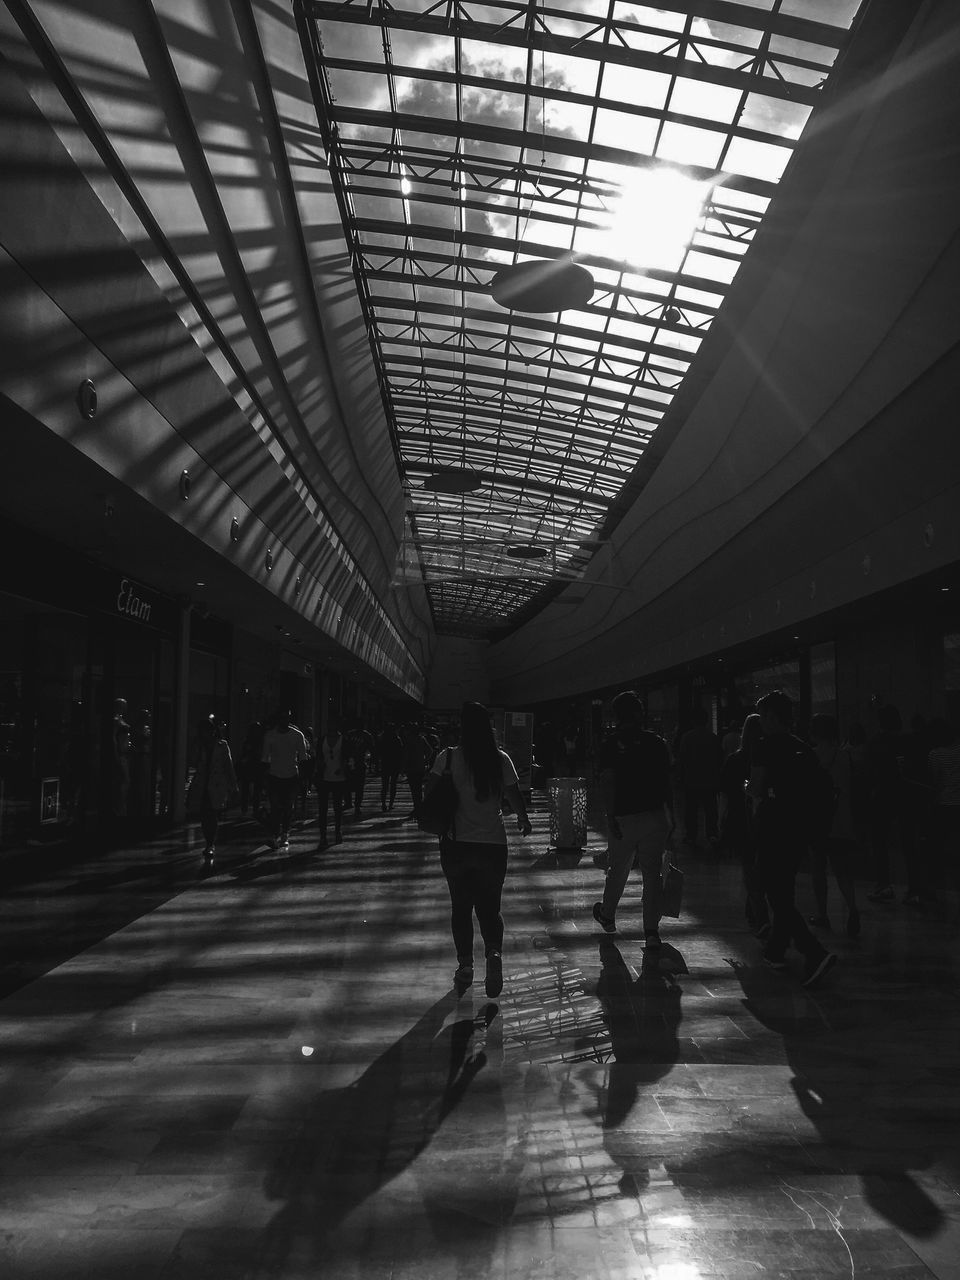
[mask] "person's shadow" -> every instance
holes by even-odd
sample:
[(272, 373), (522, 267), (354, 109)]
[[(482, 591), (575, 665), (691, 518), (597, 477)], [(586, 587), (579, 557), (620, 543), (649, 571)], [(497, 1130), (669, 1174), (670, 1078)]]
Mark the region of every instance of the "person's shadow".
[(328, 1256), (329, 1238), (355, 1209), (406, 1170), (433, 1141), (452, 1112), (458, 1108), (488, 1060), (485, 1048), (474, 1049), (475, 1036), (487, 1041), (487, 1031), (498, 1010), (490, 1004), (478, 1016), (446, 1021), (458, 1008), (456, 993), (451, 992), (426, 1011), (408, 1032), (381, 1054), (351, 1086), (318, 1093), (304, 1116), (299, 1131), (268, 1174), (265, 1185), (268, 1197), (282, 1203), (260, 1238), (257, 1262), (265, 1274), (272, 1274), (294, 1256), (298, 1264), (314, 1264)]
[(945, 1223), (945, 1214), (910, 1173), (929, 1165), (940, 1156), (955, 1157), (956, 1123), (931, 1127), (929, 1120), (910, 1108), (910, 1084), (904, 1079), (902, 1091), (884, 1065), (884, 1057), (903, 1064), (903, 1056), (896, 1052), (896, 1028), (888, 1025), (888, 1011), (876, 1003), (843, 1005), (840, 997), (830, 997), (835, 1006), (827, 1019), (812, 996), (785, 1001), (781, 979), (772, 983), (770, 974), (756, 966), (729, 961), (744, 991), (744, 1004), (756, 1020), (781, 1037), (793, 1075), (791, 1084), (804, 1115), (817, 1127), (821, 1144), (808, 1148), (807, 1155), (824, 1175), (852, 1172), (859, 1174), (867, 1202), (896, 1228), (919, 1239), (935, 1236)]
[(608, 1042), (605, 1052), (596, 1054), (597, 1061), (606, 1061), (605, 1072), (593, 1091), (607, 1155), (622, 1172), (618, 1186), (622, 1195), (633, 1199), (644, 1189), (649, 1175), (637, 1167), (635, 1138), (630, 1127), (630, 1118), (645, 1093), (652, 1094), (652, 1087), (669, 1073), (678, 1060), (682, 991), (676, 976), (687, 970), (681, 956), (672, 947), (666, 964), (663, 956), (647, 950), (639, 974), (628, 966), (615, 942), (609, 938), (599, 939), (601, 970), (596, 989)]
[(598, 1099), (604, 1131), (616, 1129), (627, 1120), (642, 1089), (647, 1089), (670, 1072), (678, 1057), (678, 1029), (682, 1019), (681, 990), (673, 972), (661, 970), (659, 958), (647, 951), (638, 977), (627, 965), (613, 939), (601, 938), (599, 942), (601, 972), (597, 985), (597, 995), (610, 1039), (610, 1054), (605, 1098)]

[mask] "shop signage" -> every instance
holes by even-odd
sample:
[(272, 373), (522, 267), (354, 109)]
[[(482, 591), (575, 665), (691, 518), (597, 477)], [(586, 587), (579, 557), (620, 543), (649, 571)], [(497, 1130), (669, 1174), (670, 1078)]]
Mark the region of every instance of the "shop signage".
[(125, 576), (121, 581), (116, 600), (117, 613), (130, 617), (135, 620), (146, 623), (150, 623), (153, 605), (141, 597), (140, 593), (142, 589), (137, 587)]
[(171, 632), (177, 630), (177, 605), (171, 600), (123, 573), (111, 573), (105, 576), (100, 597), (102, 601), (101, 608), (115, 618), (123, 618), (124, 622), (132, 622), (134, 626), (155, 628), (159, 631)]
[(173, 602), (156, 592), (143, 586), (131, 577), (112, 574), (106, 583), (103, 599), (105, 610), (114, 616), (138, 625), (158, 629), (167, 633), (176, 629), (176, 606)]

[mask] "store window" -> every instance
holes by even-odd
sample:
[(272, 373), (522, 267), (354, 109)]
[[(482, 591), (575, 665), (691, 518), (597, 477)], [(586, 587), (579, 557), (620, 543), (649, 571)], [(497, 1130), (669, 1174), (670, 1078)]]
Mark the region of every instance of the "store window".
[(787, 694), (798, 707), (801, 693), (800, 666), (799, 660), (795, 659), (774, 664), (736, 676), (734, 681), (740, 705), (746, 708), (752, 708), (762, 696), (775, 690), (780, 690)]
[(837, 713), (836, 662), (836, 645), (832, 642), (812, 646), (810, 650), (810, 703), (811, 715), (825, 714), (835, 717)]
[(86, 681), (88, 630), (86, 618), (9, 595), (0, 593), (0, 849), (56, 842), (81, 826), (91, 805), (90, 792), (94, 775), (90, 747), (90, 710)]

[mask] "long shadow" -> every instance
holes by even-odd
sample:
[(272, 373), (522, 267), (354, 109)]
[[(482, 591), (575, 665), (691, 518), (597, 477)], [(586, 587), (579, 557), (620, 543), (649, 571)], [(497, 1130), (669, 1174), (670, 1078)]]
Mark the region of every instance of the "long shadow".
[[(485, 1049), (472, 1050), (475, 1036), (483, 1036), (496, 1015), (496, 1006), (487, 1006), (480, 1016), (446, 1021), (459, 1005), (453, 991), (425, 1011), (409, 1031), (382, 1053), (351, 1086), (318, 1093), (294, 1140), (265, 1179), (267, 1197), (283, 1202), (262, 1235), (256, 1261), (271, 1274), (294, 1253), (301, 1264), (306, 1250), (312, 1262), (327, 1256), (328, 1239), (352, 1212), (408, 1168), (433, 1141), (447, 1119), (463, 1101), (478, 1074), (488, 1065)], [(433, 1216), (447, 1217), (447, 1206), (433, 1193)], [(491, 1140), (504, 1146), (502, 1131)]]
[[(846, 1002), (840, 994), (825, 995), (822, 1009), (814, 998), (785, 1002), (780, 984), (771, 985), (770, 975), (754, 966), (730, 961), (745, 994), (745, 1005), (759, 1022), (781, 1037), (793, 1075), (791, 1083), (804, 1115), (816, 1126), (822, 1143), (805, 1147), (814, 1171), (828, 1174), (857, 1173), (867, 1201), (883, 1218), (908, 1235), (921, 1239), (935, 1236), (945, 1224), (945, 1214), (914, 1178), (914, 1173), (940, 1160), (955, 1162), (960, 1135), (954, 1087), (944, 1074), (941, 1086), (936, 1088), (936, 1045), (909, 1039), (917, 1031), (915, 1005), (878, 1000)], [(951, 1062), (957, 1063), (957, 1049), (948, 1050)], [(899, 1042), (897, 1021), (904, 1038)]]
[(673, 971), (662, 971), (658, 958), (647, 951), (638, 977), (627, 965), (617, 945), (610, 938), (600, 938), (599, 949), (602, 968), (597, 987), (597, 994), (610, 1037), (611, 1057), (605, 1098), (601, 1103), (603, 1130), (613, 1130), (627, 1121), (642, 1088), (648, 1088), (669, 1073), (679, 1057), (678, 1029), (682, 1019), (681, 990)]

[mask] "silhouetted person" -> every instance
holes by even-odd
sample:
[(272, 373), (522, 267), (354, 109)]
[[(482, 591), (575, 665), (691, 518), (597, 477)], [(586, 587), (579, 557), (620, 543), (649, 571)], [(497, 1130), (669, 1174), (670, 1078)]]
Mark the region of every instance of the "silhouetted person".
[(342, 818), (346, 786), (347, 744), (336, 723), (331, 719), (326, 733), (319, 740), (317, 754), (317, 770), (319, 849), (327, 848), (326, 838), (328, 809), (332, 804), (334, 823), (334, 843), (342, 840)]
[(398, 779), (403, 766), (403, 742), (393, 723), (388, 723), (377, 740), (377, 749), (381, 778), (381, 811), (386, 812), (388, 808), (392, 810), (395, 802)]
[(290, 723), (291, 713), (285, 710), (277, 718), (276, 726), (265, 732), (262, 751), (262, 761), (267, 767), (267, 788), (270, 801), (272, 829), (274, 834), (273, 847), (286, 847), (289, 843), (289, 833), (294, 807), (300, 784), (299, 770), (300, 762), (308, 758), (308, 748), (304, 736), (298, 728)]
[(196, 786), (201, 795), (199, 812), (201, 827), (205, 841), (203, 856), (206, 862), (212, 863), (221, 815), (238, 787), (230, 751), (221, 723), (214, 714), (201, 719), (198, 729), (195, 782), (190, 785)]
[(721, 748), (716, 736), (709, 727), (709, 714), (706, 708), (698, 707), (693, 714), (693, 727), (681, 736), (677, 756), (677, 777), (682, 796), (685, 840), (693, 847), (697, 844), (701, 812), (703, 816), (707, 841), (716, 842), (718, 835), (718, 798), (721, 757)]
[(740, 861), (745, 895), (745, 914), (747, 922), (754, 931), (760, 932), (769, 927), (769, 914), (765, 895), (757, 864), (757, 854), (752, 821), (746, 790), (750, 777), (753, 750), (762, 737), (760, 716), (754, 713), (746, 716), (741, 730), (739, 747), (723, 761), (720, 778), (720, 789), (722, 808), (722, 837), (724, 845)]
[(411, 793), (413, 807), (409, 817), (418, 818), (426, 773), (434, 757), (430, 744), (418, 725), (408, 725), (404, 727), (403, 740), (403, 769), (406, 775)]
[(608, 860), (602, 899), (594, 904), (592, 915), (606, 933), (616, 931), (616, 912), (635, 859), (639, 862), (643, 883), (643, 926), (647, 948), (659, 948), (662, 889), (662, 863), (666, 843), (674, 825), (670, 779), (670, 756), (664, 739), (645, 729), (645, 706), (639, 697), (630, 691), (619, 694), (612, 703), (617, 722), (615, 733), (602, 744), (598, 757), (601, 789), (607, 817), (608, 833)]
[(795, 904), (795, 880), (808, 841), (804, 826), (808, 806), (810, 780), (817, 765), (810, 747), (792, 734), (793, 704), (784, 692), (775, 690), (758, 701), (763, 736), (752, 752), (749, 792), (753, 800), (757, 863), (772, 917), (763, 955), (766, 965), (776, 970), (786, 970), (786, 952), (791, 943), (804, 957), (803, 985), (808, 987), (819, 981), (836, 962), (836, 956), (826, 950), (810, 931)]
[(112, 760), (112, 804), (113, 814), (117, 817), (128, 817), (128, 810), (131, 776), (132, 732), (127, 717), (127, 702), (125, 698), (119, 697), (114, 700), (114, 712), (111, 730)]
[(728, 721), (726, 730), (721, 740), (721, 750), (723, 758), (726, 759), (736, 751), (740, 749), (741, 743), (741, 737), (742, 719), (738, 716), (731, 716)]
[(440, 838), (441, 864), (451, 898), (451, 929), (458, 962), (454, 978), (457, 990), (465, 990), (473, 981), (474, 912), (477, 918), (485, 948), (486, 965), (485, 988), (488, 997), (498, 997), (502, 988), (502, 950), (504, 926), (499, 906), (507, 867), (507, 841), (502, 812), (503, 797), (508, 799), (516, 816), (520, 835), (529, 835), (532, 829), (518, 784), (518, 775), (510, 757), (497, 746), (488, 710), (479, 703), (465, 702), (462, 709), (460, 745), (439, 752), (426, 783), (426, 795), (432, 794), (448, 764), (458, 799), (452, 835)]
[(254, 721), (249, 725), (238, 755), (237, 770), (240, 792), (240, 813), (243, 818), (250, 808), (255, 816), (259, 813), (262, 803), (264, 768), (262, 761), (263, 743), (265, 729), (262, 721)]
[(832, 871), (846, 907), (845, 931), (849, 937), (858, 937), (860, 932), (860, 915), (856, 903), (854, 868), (856, 849), (856, 831), (853, 812), (854, 774), (851, 753), (840, 744), (836, 719), (827, 715), (814, 715), (809, 723), (814, 752), (821, 767), (830, 775), (835, 799), (835, 808), (828, 830), (811, 841), (811, 874), (817, 914), (809, 922), (819, 927), (829, 929), (828, 904), (828, 867)]
[(315, 732), (312, 726), (306, 726), (302, 731), (307, 747), (307, 756), (298, 763), (298, 781), (297, 804), (301, 820), (305, 820), (309, 791), (315, 781), (316, 765), (316, 745)]
[(352, 808), (355, 819), (360, 816), (368, 766), (374, 747), (372, 735), (361, 725), (356, 725), (345, 734), (346, 748), (346, 780), (344, 798), (344, 808)]

